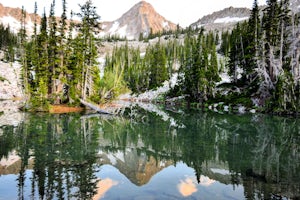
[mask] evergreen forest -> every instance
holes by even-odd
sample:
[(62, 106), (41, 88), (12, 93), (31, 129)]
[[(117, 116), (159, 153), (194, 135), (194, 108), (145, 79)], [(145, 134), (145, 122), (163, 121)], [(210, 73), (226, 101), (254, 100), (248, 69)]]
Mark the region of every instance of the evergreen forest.
[[(300, 109), (300, 18), (299, 13), (293, 13), (290, 9), (289, 0), (267, 0), (267, 5), (263, 7), (258, 6), (257, 0), (254, 1), (250, 17), (247, 21), (238, 23), (232, 30), (218, 31), (207, 31), (202, 28), (189, 27), (185, 29), (179, 27), (174, 31), (155, 34), (151, 33), (148, 37), (141, 35), (139, 39), (139, 43), (147, 43), (155, 37), (157, 42), (148, 45), (145, 51), (129, 45), (130, 41), (125, 38), (119, 38), (125, 45), (116, 45), (111, 54), (106, 54), (104, 68), (102, 74), (98, 60), (103, 40), (110, 41), (117, 41), (119, 37), (101, 38), (96, 35), (100, 29), (100, 16), (91, 0), (87, 0), (80, 8), (80, 13), (71, 12), (69, 20), (66, 0), (62, 0), (63, 10), (61, 15), (58, 19), (55, 14), (55, 0), (53, 0), (49, 14), (44, 11), (39, 24), (37, 18), (34, 22), (34, 29), (33, 34), (29, 36), (25, 27), (26, 11), (22, 9), (21, 27), (18, 34), (11, 33), (9, 27), (0, 26), (0, 47), (5, 53), (5, 60), (11, 62), (16, 60), (22, 63), (22, 75), (23, 85), (27, 98), (26, 108), (33, 110), (47, 110), (51, 104), (59, 104), (80, 105), (80, 98), (98, 104), (105, 103), (117, 98), (121, 94), (130, 92), (137, 94), (160, 87), (166, 81), (177, 75), (177, 83), (162, 98), (166, 100), (184, 96), (184, 101), (187, 105), (196, 104), (204, 108), (219, 102), (229, 105), (242, 105), (248, 108), (254, 108), (263, 112), (283, 114), (298, 114)], [(225, 74), (230, 77), (230, 82), (223, 82), (221, 77)], [(35, 17), (39, 6), (35, 4)]]

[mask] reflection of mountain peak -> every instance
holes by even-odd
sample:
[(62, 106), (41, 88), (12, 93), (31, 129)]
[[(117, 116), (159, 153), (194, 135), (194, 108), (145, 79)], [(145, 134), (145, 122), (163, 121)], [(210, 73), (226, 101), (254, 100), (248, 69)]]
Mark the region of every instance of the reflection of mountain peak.
[(144, 154), (138, 155), (136, 150), (130, 150), (132, 151), (127, 151), (124, 153), (120, 152), (120, 151), (113, 154), (109, 154), (109, 153), (101, 155), (102, 159), (103, 159), (102, 163), (111, 164), (115, 167), (123, 174), (134, 184), (138, 186), (141, 186), (147, 184), (152, 177), (159, 172), (165, 168), (173, 164), (173, 162), (171, 161), (160, 161), (151, 156), (149, 158), (145, 155)]

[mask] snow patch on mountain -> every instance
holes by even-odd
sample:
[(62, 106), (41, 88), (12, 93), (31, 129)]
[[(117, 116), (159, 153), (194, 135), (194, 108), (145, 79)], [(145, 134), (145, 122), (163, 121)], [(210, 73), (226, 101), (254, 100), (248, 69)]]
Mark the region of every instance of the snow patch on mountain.
[(9, 16), (5, 16), (1, 18), (0, 19), (0, 20), (4, 26), (8, 27), (9, 25), (10, 30), (14, 33), (16, 34), (20, 28), (21, 24), (20, 26), (20, 22), (13, 17)]
[[(127, 34), (127, 25), (126, 25), (122, 27), (117, 31), (117, 35), (119, 35), (121, 37), (125, 37)], [(131, 38), (128, 39), (132, 39), (131, 36), (127, 35)]]
[(110, 33), (114, 33), (118, 30), (119, 26), (120, 25), (118, 21), (115, 21), (112, 26), (108, 32)]
[(217, 30), (221, 31), (228, 30), (232, 29), (234, 25), (238, 22), (246, 20), (250, 17), (251, 10), (247, 8), (239, 8), (229, 7), (224, 9), (205, 16), (200, 19), (196, 22), (191, 25), (193, 27), (203, 27), (208, 31), (213, 30)]
[(169, 23), (165, 21), (165, 22), (162, 23), (163, 28), (165, 28), (169, 26)]
[(232, 23), (242, 21), (244, 21), (250, 18), (248, 17), (232, 17), (228, 16), (228, 17), (221, 18), (217, 18), (214, 22), (215, 23)]

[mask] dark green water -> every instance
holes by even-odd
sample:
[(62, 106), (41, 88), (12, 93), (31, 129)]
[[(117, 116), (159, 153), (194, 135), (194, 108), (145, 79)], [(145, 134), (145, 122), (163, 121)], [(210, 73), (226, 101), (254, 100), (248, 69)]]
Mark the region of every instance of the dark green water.
[(150, 112), (140, 108), (134, 108), (125, 110), (123, 117), (114, 117), (73, 114), (62, 115), (26, 114), (25, 120), (14, 126), (6, 125), (0, 126), (0, 200), (31, 199), (212, 199), (300, 199), (300, 121), (296, 119), (282, 118), (263, 115), (224, 115), (213, 113), (189, 112), (179, 113), (163, 110), (158, 110)]

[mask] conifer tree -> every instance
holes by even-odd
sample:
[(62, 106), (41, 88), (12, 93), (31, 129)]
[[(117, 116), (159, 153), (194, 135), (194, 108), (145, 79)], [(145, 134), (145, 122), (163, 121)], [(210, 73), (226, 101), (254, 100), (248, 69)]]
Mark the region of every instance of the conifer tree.
[[(255, 70), (258, 66), (257, 65), (259, 47), (259, 43), (261, 39), (261, 28), (259, 8), (258, 5), (257, 0), (254, 0), (254, 1), (250, 16), (247, 29), (245, 41), (246, 42), (245, 47), (245, 63), (246, 67), (245, 68), (246, 72), (246, 76), (251, 76), (251, 74), (253, 74)], [(249, 79), (249, 77), (246, 78)]]
[(66, 4), (66, 0), (62, 0), (62, 5), (63, 11), (61, 15), (61, 18), (59, 22), (59, 35), (57, 36), (58, 42), (58, 56), (57, 54), (58, 63), (57, 63), (59, 66), (57, 70), (58, 75), (56, 83), (56, 87), (58, 87), (56, 90), (56, 103), (58, 103), (63, 100), (64, 100), (68, 99), (64, 95), (68, 93), (68, 91), (63, 91), (63, 86), (65, 90), (67, 89), (67, 57), (66, 53), (67, 54), (68, 53), (67, 46), (67, 40), (66, 36), (67, 26), (67, 16), (66, 12), (67, 12)]
[(81, 19), (81, 23), (79, 28), (80, 34), (79, 32), (78, 38), (81, 43), (81, 48), (83, 56), (81, 83), (81, 87), (82, 93), (81, 95), (83, 99), (85, 99), (93, 94), (93, 73), (93, 68), (95, 67), (97, 54), (96, 43), (96, 39), (94, 35), (95, 31), (99, 30), (99, 22), (100, 16), (97, 14), (96, 9), (91, 0), (87, 0), (85, 4), (80, 6), (81, 12), (76, 15)]
[(51, 97), (52, 97), (56, 104), (59, 103), (54, 99), (56, 99), (57, 91), (57, 78), (58, 80), (57, 70), (58, 62), (57, 64), (58, 47), (57, 40), (58, 42), (57, 35), (57, 24), (55, 14), (55, 0), (53, 0), (52, 4), (51, 5), (49, 19), (48, 24), (49, 22), (49, 28), (48, 47), (48, 54), (49, 70), (50, 74), (48, 82), (48, 92)]
[(151, 58), (148, 62), (150, 63), (150, 80), (149, 85), (150, 89), (156, 88), (156, 87), (160, 86), (163, 82), (164, 81), (168, 79), (168, 75), (166, 63), (167, 62), (166, 57), (166, 53), (164, 48), (160, 45), (160, 41), (158, 41), (153, 48), (150, 49)]
[(242, 63), (243, 57), (241, 49), (241, 44), (242, 32), (241, 25), (238, 23), (234, 29), (233, 29), (231, 34), (230, 37), (230, 46), (231, 46), (229, 54), (229, 63), (228, 61), (229, 74), (232, 78), (234, 83), (237, 83), (238, 79), (238, 75), (239, 69), (241, 69), (243, 64)]
[(25, 26), (26, 12), (23, 6), (22, 5), (21, 18), (21, 26), (19, 34), (20, 42), (20, 51), (22, 62), (22, 78), (24, 83), (24, 87), (25, 95), (30, 95), (30, 86), (28, 81), (29, 79), (29, 75), (30, 71), (28, 66), (26, 53), (25, 48), (26, 50), (26, 30)]
[(267, 68), (270, 78), (273, 83), (276, 81), (279, 69), (277, 69), (281, 66), (276, 66), (274, 61), (276, 54), (276, 47), (278, 47), (278, 45), (280, 34), (278, 33), (279, 23), (279, 10), (280, 12), (279, 6), (277, 0), (267, 0), (267, 7), (264, 14), (263, 21), (263, 28), (265, 32), (265, 47), (266, 55), (265, 53), (266, 58), (266, 62)]

